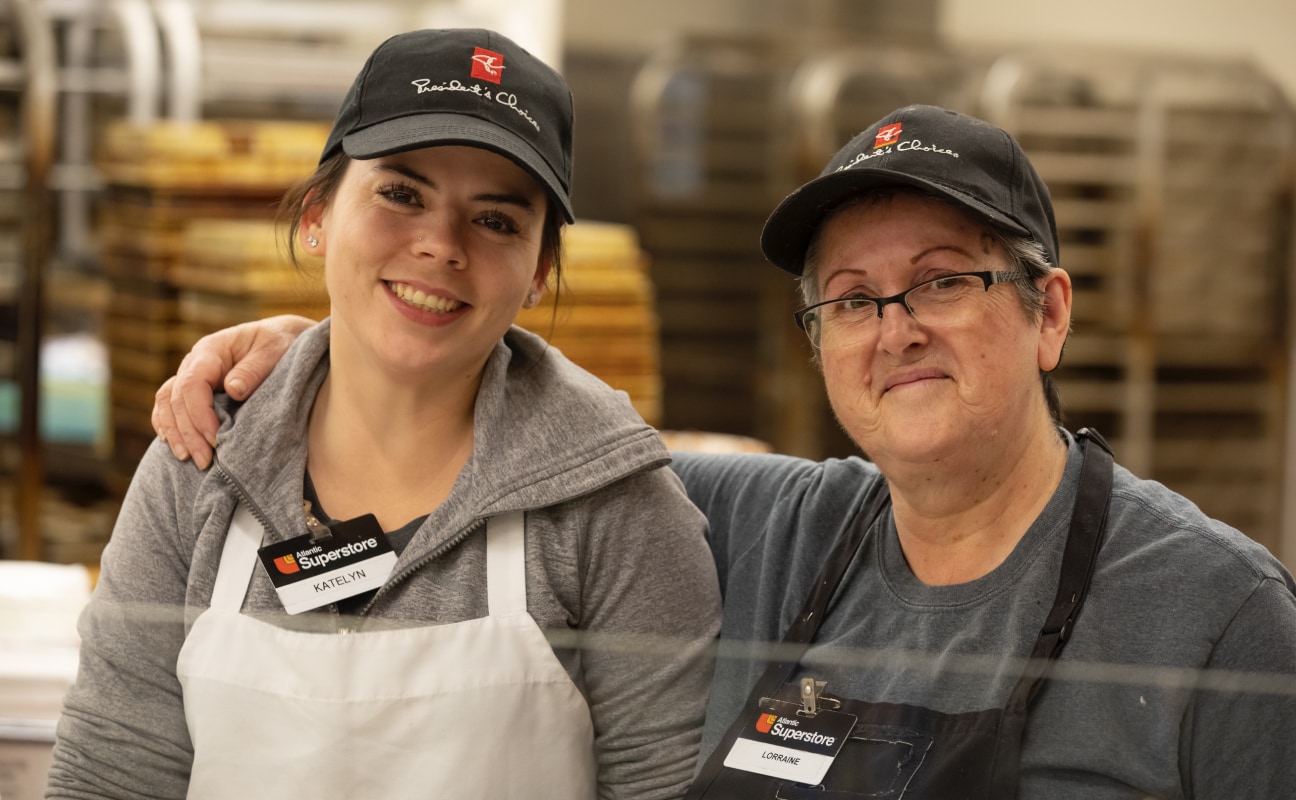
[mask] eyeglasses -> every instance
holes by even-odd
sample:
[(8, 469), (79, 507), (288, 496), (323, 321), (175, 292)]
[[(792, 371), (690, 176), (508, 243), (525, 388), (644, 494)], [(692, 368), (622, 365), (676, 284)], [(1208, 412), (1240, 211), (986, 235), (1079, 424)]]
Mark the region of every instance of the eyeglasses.
[(874, 298), (857, 295), (818, 303), (795, 312), (794, 317), (799, 328), (805, 331), (814, 347), (824, 350), (853, 346), (875, 335), (879, 330), (884, 307), (899, 303), (921, 324), (935, 326), (954, 325), (966, 320), (978, 307), (975, 300), (989, 291), (991, 286), (1028, 277), (1023, 270), (970, 272), (945, 275), (922, 282), (898, 294), (883, 298)]

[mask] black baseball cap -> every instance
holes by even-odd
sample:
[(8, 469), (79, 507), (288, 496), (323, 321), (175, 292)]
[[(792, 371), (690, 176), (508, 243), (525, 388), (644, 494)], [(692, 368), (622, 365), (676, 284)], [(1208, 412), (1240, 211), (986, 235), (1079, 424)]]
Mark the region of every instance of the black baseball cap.
[(1051, 265), (1058, 266), (1058, 235), (1049, 191), (1014, 138), (1005, 131), (982, 120), (955, 111), (927, 105), (912, 105), (892, 112), (856, 136), (835, 155), (819, 176), (788, 195), (767, 219), (760, 240), (766, 259), (787, 272), (802, 275), (806, 253), (815, 233), (830, 212), (844, 202), (871, 189), (899, 186), (914, 187), (949, 201), (996, 228), (1014, 234), (1028, 236), (1042, 246)]
[(322, 154), (321, 163), (341, 151), (359, 161), (428, 146), (458, 144), (484, 148), (507, 157), (534, 176), (559, 204), (568, 222), (575, 222), (569, 196), (572, 167), (573, 102), (571, 92), (561, 75), (504, 35), (484, 29), (442, 29), (407, 32), (388, 38), (370, 56), (345, 96)]

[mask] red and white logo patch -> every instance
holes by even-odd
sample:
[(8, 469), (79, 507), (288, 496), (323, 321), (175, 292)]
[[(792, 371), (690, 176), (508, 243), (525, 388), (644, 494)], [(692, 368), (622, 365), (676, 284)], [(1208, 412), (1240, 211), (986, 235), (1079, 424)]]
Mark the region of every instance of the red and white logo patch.
[(902, 129), (902, 123), (898, 122), (884, 126), (877, 132), (874, 144), (872, 149), (877, 149), (895, 143), (899, 139)]
[(499, 84), (501, 80), (504, 67), (504, 59), (502, 55), (476, 46), (472, 59), (471, 77)]

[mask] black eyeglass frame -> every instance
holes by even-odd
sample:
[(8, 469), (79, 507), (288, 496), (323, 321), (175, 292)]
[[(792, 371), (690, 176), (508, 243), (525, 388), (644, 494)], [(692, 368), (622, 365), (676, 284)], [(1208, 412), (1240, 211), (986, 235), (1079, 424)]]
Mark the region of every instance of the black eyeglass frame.
[(872, 301), (877, 307), (877, 319), (883, 319), (883, 310), (887, 305), (901, 303), (911, 316), (915, 314), (905, 301), (910, 293), (922, 287), (938, 281), (961, 277), (975, 277), (981, 279), (987, 292), (991, 286), (1027, 278), (1028, 274), (1022, 270), (976, 271), (942, 275), (923, 281), (897, 294), (888, 297), (878, 298), (856, 295), (820, 302), (803, 308), (793, 313), (797, 327), (809, 335), (805, 321), (806, 315), (824, 306), (849, 302)]

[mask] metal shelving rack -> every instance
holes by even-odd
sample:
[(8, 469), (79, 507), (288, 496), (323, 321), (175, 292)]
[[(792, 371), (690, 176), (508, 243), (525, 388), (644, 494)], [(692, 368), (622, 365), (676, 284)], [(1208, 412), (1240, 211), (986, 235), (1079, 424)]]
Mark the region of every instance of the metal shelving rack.
[(3, 260), (16, 319), (13, 335), (13, 374), (20, 391), (17, 449), (16, 514), (18, 537), (15, 556), (30, 559), (39, 557), (39, 538), (27, 532), (37, 532), (44, 473), (39, 432), (39, 406), (36, 390), (39, 374), (39, 352), (43, 302), (43, 267), (50, 250), (50, 232), (45, 211), (49, 206), (48, 178), (53, 158), (56, 88), (54, 80), (55, 49), (52, 35), (33, 3), (28, 0), (10, 0), (6, 21), (9, 50), (3, 66), (6, 107), (17, 111), (5, 133), (2, 192), (6, 238), (3, 251), (16, 260)]
[[(179, 123), (218, 118), (261, 120), (329, 120), (368, 52), (391, 33), (418, 27), (479, 24), (499, 29), (536, 48), (536, 30), (553, 30), (558, 4), (503, 0), (488, 7), (457, 0), (311, 0), (11, 0), (0, 5), (0, 307), (14, 319), (0, 318), (10, 329), (0, 336), (0, 375), (12, 375), (19, 387), (21, 409), (14, 467), (17, 517), (15, 542), (0, 538), (0, 557), (40, 558), (42, 554), (41, 509), (52, 447), (39, 434), (40, 339), (59, 311), (79, 324), (102, 316), (109, 291), (98, 264), (95, 219), (107, 187), (95, 163), (96, 138), (108, 122), (125, 119), (144, 126), (162, 120)], [(98, 455), (59, 452), (54, 459), (82, 474), (95, 471)]]

